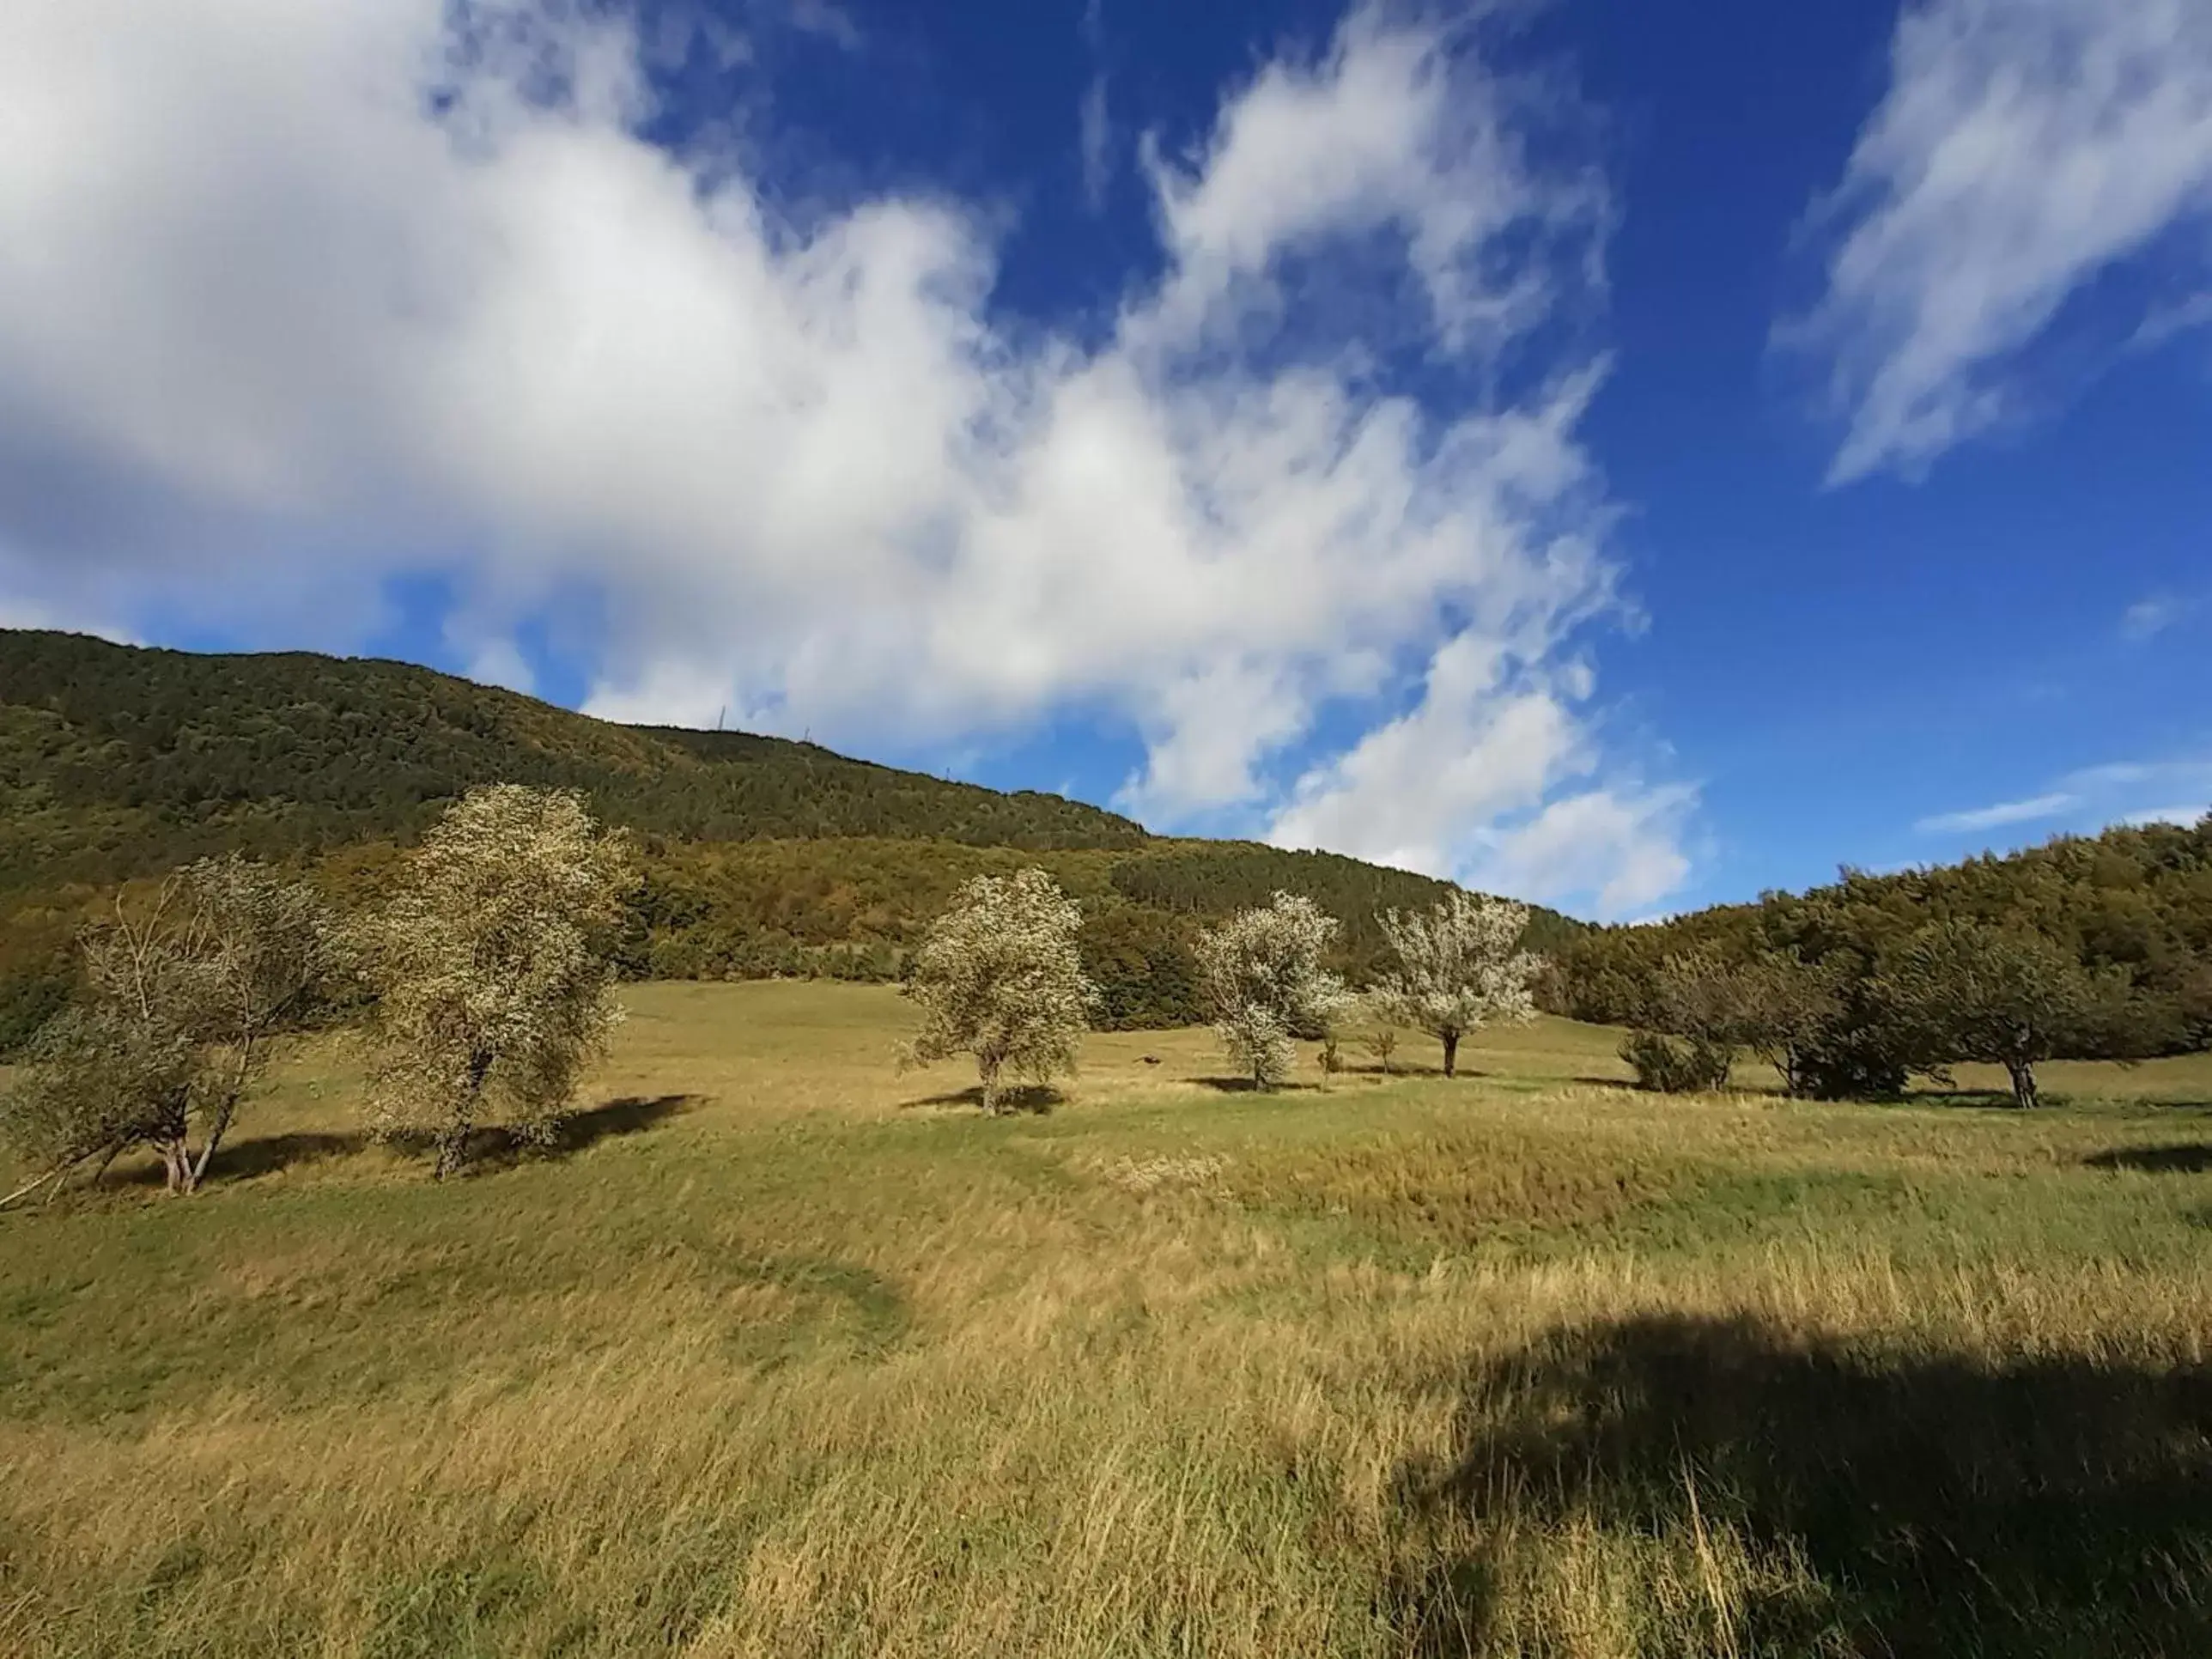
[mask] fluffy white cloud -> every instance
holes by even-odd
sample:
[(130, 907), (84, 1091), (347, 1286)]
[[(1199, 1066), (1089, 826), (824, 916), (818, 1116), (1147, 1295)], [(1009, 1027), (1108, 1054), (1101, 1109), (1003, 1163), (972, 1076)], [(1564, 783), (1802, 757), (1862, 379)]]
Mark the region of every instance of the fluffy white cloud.
[(1676, 890), (1688, 873), (1688, 862), (1680, 849), (1683, 820), (1693, 803), (1689, 790), (1672, 787), (1626, 793), (1602, 787), (1556, 799), (1531, 817), (1493, 838), (1494, 845), (1468, 872), (1475, 884), (1498, 890), (1540, 897), (1593, 893), (1597, 914), (1607, 918), (1628, 918)]
[[(1321, 58), (1265, 66), (1192, 155), (1149, 155), (1165, 270), (1091, 346), (996, 321), (985, 222), (943, 198), (893, 194), (793, 223), (730, 155), (673, 155), (640, 136), (654, 103), (638, 42), (623, 22), (514, 1), (17, 0), (0, 52), (0, 538), (22, 550), (0, 579), (17, 610), (200, 617), (252, 636), (342, 645), (374, 630), (392, 577), (436, 575), (457, 595), (448, 635), (486, 674), (526, 684), (513, 631), (550, 607), (581, 605), (598, 618), (591, 708), (614, 717), (742, 721), (853, 744), (953, 742), (1073, 710), (1134, 730), (1146, 750), (1126, 799), (1166, 823), (1224, 811), (1443, 870), (1522, 870), (1553, 894), (1643, 892), (1680, 867), (1674, 807), (1609, 787), (1583, 708), (1591, 691), (1567, 635), (1613, 604), (1602, 492), (1575, 434), (1597, 371), (1571, 356), (1516, 402), (1494, 400), (1496, 357), (1589, 294), (1607, 210), (1589, 176), (1532, 162), (1520, 137), (1533, 113), (1484, 64), (1467, 29), (1360, 9)], [(1316, 271), (1337, 250), (1368, 262), (1380, 242), (1408, 278), (1389, 320), (1469, 388), (1449, 407), (1394, 393), (1380, 347)], [(1323, 720), (1387, 722), (1285, 793), (1278, 778)], [(1547, 821), (1579, 851), (1547, 854)]]
[(1784, 336), (1833, 354), (1833, 390), (1850, 422), (1831, 477), (1840, 483), (1888, 467), (1910, 472), (2013, 411), (2008, 370), (2081, 286), (2167, 232), (2212, 212), (2212, 9), (2201, 0), (1911, 0), (1897, 27), (1889, 92), (1859, 137), (1840, 188), (1820, 216), (1841, 226), (1820, 306)]

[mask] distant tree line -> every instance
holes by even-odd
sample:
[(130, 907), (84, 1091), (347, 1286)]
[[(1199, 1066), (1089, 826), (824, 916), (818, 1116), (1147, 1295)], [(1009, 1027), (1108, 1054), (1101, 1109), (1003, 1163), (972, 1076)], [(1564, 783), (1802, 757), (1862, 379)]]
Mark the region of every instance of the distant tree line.
[(1978, 1062), (2003, 1066), (2018, 1104), (2038, 1101), (2037, 1065), (2051, 1059), (2137, 1060), (2212, 1047), (2212, 817), (2191, 828), (2158, 824), (2057, 840), (2027, 852), (1881, 876), (1847, 871), (1837, 883), (1799, 895), (1777, 893), (1650, 926), (1592, 929), (1565, 944), (1541, 981), (1545, 1005), (1569, 1017), (1632, 1027), (1623, 1054), (1649, 1085), (1677, 1091), (1723, 1087), (1744, 1054), (1770, 1061), (1791, 1093), (1834, 1098), (1894, 1096), (1916, 1075), (1942, 1077), (1952, 1064)]

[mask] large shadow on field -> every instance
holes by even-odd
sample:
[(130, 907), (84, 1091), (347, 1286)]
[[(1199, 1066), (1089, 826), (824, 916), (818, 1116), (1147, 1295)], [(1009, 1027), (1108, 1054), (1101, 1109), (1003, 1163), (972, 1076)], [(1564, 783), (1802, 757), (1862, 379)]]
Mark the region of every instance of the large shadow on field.
[[(509, 1167), (528, 1159), (563, 1158), (607, 1139), (647, 1132), (697, 1103), (696, 1096), (677, 1095), (618, 1098), (568, 1116), (547, 1141), (532, 1140), (502, 1127), (484, 1127), (471, 1134), (465, 1170)], [(302, 1132), (228, 1139), (219, 1149), (209, 1172), (211, 1181), (246, 1180), (362, 1153), (372, 1143), (365, 1131)], [(392, 1137), (386, 1143), (410, 1158), (429, 1160), (436, 1151), (434, 1137), (411, 1133)], [(160, 1185), (164, 1176), (158, 1163), (137, 1164), (115, 1178), (131, 1185)]]
[[(1651, 1317), (1572, 1333), (1462, 1377), (1461, 1446), (1451, 1465), (1405, 1470), (1399, 1492), (1413, 1511), (1485, 1521), (1590, 1519), (1638, 1535), (1729, 1524), (1753, 1547), (1792, 1545), (1827, 1589), (1817, 1601), (1793, 1594), (1745, 1607), (1738, 1641), (1744, 1654), (1854, 1653), (1903, 1656), (2212, 1655), (2212, 1371), (2198, 1367), (2158, 1370), (2073, 1358), (2035, 1358), (1995, 1369), (1958, 1358), (1884, 1363), (1826, 1345), (1799, 1345), (1753, 1322)], [(1489, 1626), (1494, 1568), (1478, 1547), (1404, 1589), (1401, 1611), (1420, 1653), (1463, 1652)]]

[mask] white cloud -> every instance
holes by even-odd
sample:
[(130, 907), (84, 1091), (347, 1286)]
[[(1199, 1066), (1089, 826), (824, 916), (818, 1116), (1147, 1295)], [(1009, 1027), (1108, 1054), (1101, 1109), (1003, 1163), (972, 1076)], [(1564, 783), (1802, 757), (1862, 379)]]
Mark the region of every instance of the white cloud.
[(817, 35), (848, 52), (857, 52), (866, 45), (865, 35), (848, 11), (831, 0), (791, 0), (788, 16), (791, 26), (804, 33)]
[(2142, 827), (2155, 824), (2172, 824), (2186, 828), (2193, 827), (2209, 814), (2212, 814), (2212, 801), (2191, 805), (2170, 805), (2130, 812), (2116, 822), (2131, 827)]
[(2055, 817), (2081, 804), (2079, 797), (2070, 793), (2054, 793), (2026, 799), (1996, 804), (1985, 807), (1933, 816), (1921, 819), (1913, 826), (1920, 833), (1966, 833)]
[(2159, 595), (2146, 599), (2129, 606), (2123, 615), (2120, 629), (2124, 638), (2133, 641), (2147, 640), (2163, 631), (2178, 620), (2182, 607), (2170, 596)]
[[(1319, 59), (1265, 65), (1191, 155), (1149, 158), (1165, 266), (1098, 346), (995, 325), (986, 216), (913, 192), (793, 224), (730, 155), (678, 157), (641, 137), (653, 93), (626, 26), (517, 1), (15, 0), (0, 58), (0, 533), (21, 555), (0, 571), (11, 606), (203, 620), (256, 638), (344, 645), (374, 631), (389, 578), (428, 574), (454, 589), (459, 647), (502, 679), (526, 676), (513, 626), (580, 594), (603, 622), (589, 706), (617, 718), (738, 721), (854, 744), (953, 743), (1074, 711), (1134, 730), (1146, 754), (1126, 799), (1164, 824), (1227, 811), (1361, 848), (1389, 842), (1434, 868), (1525, 871), (1550, 893), (1642, 894), (1672, 870), (1680, 801), (1620, 789), (1588, 727), (1589, 687), (1568, 635), (1613, 605), (1606, 501), (1575, 430), (1598, 368), (1573, 353), (1514, 402), (1493, 401), (1495, 355), (1592, 299), (1607, 209), (1588, 173), (1531, 160), (1525, 95), (1486, 70), (1471, 31), (1361, 9)], [(1395, 245), (1409, 281), (1394, 322), (1466, 388), (1451, 407), (1395, 395), (1311, 264)], [(1328, 730), (1387, 717), (1425, 685), (1417, 712), (1320, 763), (1291, 763)], [(1443, 757), (1454, 782), (1442, 805), (1419, 801), (1419, 756)]]
[(1891, 88), (1860, 136), (1839, 189), (1819, 216), (1841, 227), (1820, 305), (1784, 336), (1832, 355), (1834, 392), (1850, 422), (1831, 477), (1842, 483), (1887, 467), (1913, 473), (1953, 446), (2008, 417), (2017, 404), (2008, 374), (2018, 352), (2045, 331), (2068, 297), (2107, 267), (2141, 252), (2163, 234), (2212, 211), (2212, 9), (2199, 0), (1913, 0), (1900, 19), (1893, 46)]
[(2212, 759), (2186, 758), (2169, 761), (2113, 763), (2078, 770), (2062, 781), (2064, 786), (2084, 794), (2107, 795), (2132, 791), (2151, 791), (2169, 799), (2179, 793), (2202, 789), (2212, 791)]
[(1494, 847), (1467, 872), (1473, 885), (1539, 899), (1594, 892), (1595, 913), (1601, 918), (1626, 917), (1643, 911), (1680, 886), (1690, 867), (1680, 848), (1684, 819), (1694, 800), (1688, 789), (1675, 787), (1625, 794), (1604, 787), (1556, 799), (1524, 823), (1496, 837)]

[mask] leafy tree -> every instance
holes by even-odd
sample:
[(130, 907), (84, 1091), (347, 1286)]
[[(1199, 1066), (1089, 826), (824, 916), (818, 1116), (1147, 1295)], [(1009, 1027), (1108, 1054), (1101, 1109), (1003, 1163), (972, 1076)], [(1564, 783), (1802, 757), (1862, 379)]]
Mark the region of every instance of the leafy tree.
[(1155, 1029), (1200, 1024), (1205, 1017), (1198, 995), (1196, 963), (1192, 947), (1198, 927), (1188, 920), (1123, 902), (1086, 914), (1079, 942), (1085, 972), (1098, 989), (1100, 999), (1095, 1023), (1100, 1030)]
[(1845, 1009), (1835, 969), (1807, 963), (1794, 954), (1765, 950), (1739, 973), (1744, 1007), (1741, 1033), (1746, 1048), (1775, 1069), (1790, 1097), (1811, 1094), (1815, 1059), (1836, 1033)]
[(2040, 1060), (2106, 1046), (2124, 1022), (2127, 985), (2124, 973), (2085, 969), (2076, 957), (2042, 934), (1972, 921), (1947, 921), (1916, 932), (1885, 965), (1881, 981), (1899, 1009), (1926, 1066), (1952, 1061), (1980, 1061), (2005, 1066), (2018, 1107), (2033, 1108), (2039, 1099), (2034, 1066)]
[(374, 1025), (380, 1052), (372, 1078), (373, 1113), (380, 1133), (424, 1129), (434, 1137), (441, 1179), (458, 1169), (487, 1105), (497, 1102), (523, 1138), (549, 1139), (570, 1106), (581, 1068), (599, 1053), (621, 1014), (613, 995), (615, 954), (627, 899), (638, 884), (627, 836), (601, 831), (576, 793), (505, 784), (471, 790), (404, 860), (388, 902), (363, 924), (363, 954), (377, 1000)]
[(1400, 965), (1378, 987), (1405, 1023), (1440, 1039), (1445, 1077), (1454, 1077), (1458, 1048), (1462, 1037), (1491, 1024), (1523, 1024), (1534, 1017), (1532, 985), (1541, 966), (1540, 958), (1519, 948), (1528, 925), (1529, 911), (1520, 904), (1454, 890), (1426, 912), (1389, 911), (1377, 919)]
[(187, 1195), (199, 1188), (246, 1096), (267, 1065), (271, 1039), (301, 1016), (343, 969), (344, 955), (329, 913), (316, 893), (264, 866), (234, 857), (198, 863), (168, 879), (149, 904), (118, 901), (112, 919), (83, 936), (83, 1001), (48, 1023), (33, 1042), (29, 1079), (6, 1112), (12, 1139), (56, 1176), (91, 1158), (109, 1160), (133, 1146), (149, 1145), (161, 1159), (169, 1191)]
[(1261, 1089), (1275, 1089), (1288, 1078), (1295, 1060), (1295, 1037), (1322, 1033), (1348, 997), (1340, 980), (1321, 965), (1340, 925), (1308, 898), (1279, 891), (1269, 906), (1240, 912), (1200, 938), (1197, 951), (1204, 1000), (1230, 1059)]
[(1000, 1110), (1002, 1079), (1007, 1072), (1040, 1084), (1074, 1068), (1097, 993), (1085, 973), (1077, 940), (1083, 921), (1080, 908), (1042, 869), (1028, 868), (1005, 878), (977, 877), (963, 886), (951, 908), (933, 923), (915, 957), (906, 994), (921, 1008), (921, 1027), (902, 1057), (908, 1064), (927, 1064), (965, 1052), (976, 1059), (985, 1112)]

